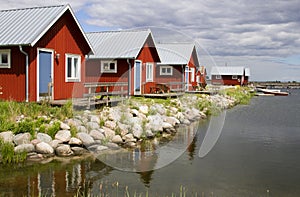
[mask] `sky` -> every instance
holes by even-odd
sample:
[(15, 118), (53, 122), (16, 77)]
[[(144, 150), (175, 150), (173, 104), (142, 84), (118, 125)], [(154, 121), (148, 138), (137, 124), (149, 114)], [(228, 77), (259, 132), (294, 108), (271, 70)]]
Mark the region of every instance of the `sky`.
[(76, 16), (84, 31), (89, 32), (112, 30), (144, 28), (151, 28), (156, 42), (192, 41), (196, 43), (200, 64), (206, 66), (208, 73), (212, 66), (242, 66), (249, 67), (251, 71), (251, 81), (300, 81), (300, 5), (299, 0), (238, 0), (234, 1), (228, 0), (151, 0), (147, 1), (141, 0), (75, 0), (71, 1), (57, 0), (0, 0), (1, 9), (11, 9), (37, 6), (58, 5), (69, 3), (74, 11)]

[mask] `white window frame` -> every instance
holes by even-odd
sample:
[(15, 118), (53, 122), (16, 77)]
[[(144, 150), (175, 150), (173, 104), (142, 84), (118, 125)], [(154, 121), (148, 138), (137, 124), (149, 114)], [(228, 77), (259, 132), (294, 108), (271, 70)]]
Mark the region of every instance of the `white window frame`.
[(222, 79), (221, 75), (216, 75), (216, 79)]
[[(117, 73), (117, 60), (101, 60), (101, 71), (99, 72), (104, 73)], [(114, 69), (109, 69), (111, 68), (107, 69), (105, 68), (105, 64), (111, 65), (109, 64), (114, 63), (115, 67)]]
[[(11, 68), (11, 50), (9, 49), (0, 49), (0, 68)], [(3, 63), (2, 61), (2, 57), (3, 53), (5, 55), (7, 55), (7, 63)]]
[[(80, 82), (81, 80), (81, 56), (76, 54), (65, 54), (65, 72), (66, 82)], [(71, 66), (71, 77), (68, 77), (68, 58), (70, 58), (72, 59)], [(77, 59), (78, 64), (76, 70), (74, 70), (74, 60)], [(76, 75), (77, 73), (77, 77)]]
[(238, 79), (238, 76), (236, 75), (232, 75), (232, 79)]
[[(173, 67), (171, 66), (160, 66), (160, 75), (171, 76), (173, 75)], [(170, 69), (170, 72), (167, 72), (168, 69)], [(163, 72), (163, 70), (164, 68), (166, 72)]]
[(153, 82), (153, 73), (154, 63), (147, 62), (146, 65), (146, 82)]
[(195, 82), (195, 68), (190, 68), (190, 69), (191, 79), (190, 77), (191, 82)]

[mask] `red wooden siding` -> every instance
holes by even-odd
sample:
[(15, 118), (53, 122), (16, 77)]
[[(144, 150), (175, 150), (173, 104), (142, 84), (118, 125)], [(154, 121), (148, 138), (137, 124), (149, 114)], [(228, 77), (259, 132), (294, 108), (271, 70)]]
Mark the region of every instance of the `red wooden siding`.
[(173, 75), (160, 75), (160, 68), (161, 67), (157, 66), (156, 71), (156, 81), (157, 83), (161, 83), (178, 82), (184, 82), (182, 81), (183, 79), (183, 70), (182, 65), (172, 65), (173, 69)]
[(11, 47), (7, 48), (0, 48), (3, 49), (11, 49), (11, 68), (0, 68), (0, 87), (2, 87), (2, 91), (1, 89), (2, 94), (0, 94), (0, 99), (6, 100), (25, 101), (25, 55), (20, 52), (19, 47)]
[(216, 79), (216, 75), (212, 75), (212, 84), (217, 85), (241, 85), (242, 77), (243, 76), (236, 76), (239, 78), (235, 79), (232, 79), (232, 75), (224, 75), (220, 77), (223, 79)]
[(189, 90), (193, 90), (193, 87), (196, 87), (198, 85), (196, 80), (196, 76), (197, 68), (195, 64), (195, 55), (193, 50), (193, 53), (190, 58), (188, 65), (189, 69), (194, 68), (194, 82), (192, 82), (192, 72), (189, 73)]

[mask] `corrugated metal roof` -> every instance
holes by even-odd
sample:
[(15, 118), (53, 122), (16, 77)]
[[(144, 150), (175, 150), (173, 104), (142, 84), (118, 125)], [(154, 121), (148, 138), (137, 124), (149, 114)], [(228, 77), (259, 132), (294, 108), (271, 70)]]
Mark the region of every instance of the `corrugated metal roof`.
[(70, 6), (68, 5), (63, 5), (40, 7), (28, 8), (20, 9), (4, 10), (0, 11), (0, 25), (1, 29), (0, 34), (0, 46), (26, 45), (34, 46), (38, 41), (51, 27), (67, 10), (69, 10), (86, 40), (90, 47), (92, 52), (94, 50), (91, 46), (73, 12)]
[(249, 78), (250, 74), (250, 68), (245, 68), (245, 76), (248, 76)]
[(153, 40), (151, 31), (149, 29), (145, 30), (130, 30), (116, 31), (96, 32), (88, 33), (86, 34), (95, 51), (94, 55), (90, 56), (90, 58), (110, 59), (121, 58), (136, 58), (144, 45), (148, 37), (151, 36)]
[(156, 44), (157, 48), (161, 61), (162, 62), (158, 64), (169, 65), (187, 65), (190, 59), (195, 46), (193, 43), (166, 43), (162, 44)]
[(244, 73), (244, 67), (212, 67), (211, 71), (211, 75), (243, 75)]

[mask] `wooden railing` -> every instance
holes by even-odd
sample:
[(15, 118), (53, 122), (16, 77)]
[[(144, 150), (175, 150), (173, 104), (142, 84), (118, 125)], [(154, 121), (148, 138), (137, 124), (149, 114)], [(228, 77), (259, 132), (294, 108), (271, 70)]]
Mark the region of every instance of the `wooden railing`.
[[(106, 103), (107, 107), (111, 102), (123, 101), (128, 94), (128, 83), (124, 82), (97, 82), (95, 83), (86, 83), (85, 82), (84, 87), (88, 89), (88, 93), (84, 94), (84, 98), (87, 98), (88, 100), (87, 108), (89, 109), (92, 104), (101, 104)], [(110, 98), (110, 96), (120, 96), (120, 98), (113, 98), (115, 99)], [(105, 101), (104, 97), (106, 97)]]
[[(167, 83), (154, 83), (149, 87), (150, 89), (150, 94), (163, 94), (175, 92), (184, 92), (185, 90), (185, 83), (183, 82), (169, 82)], [(142, 85), (144, 86), (147, 84), (145, 83)]]

